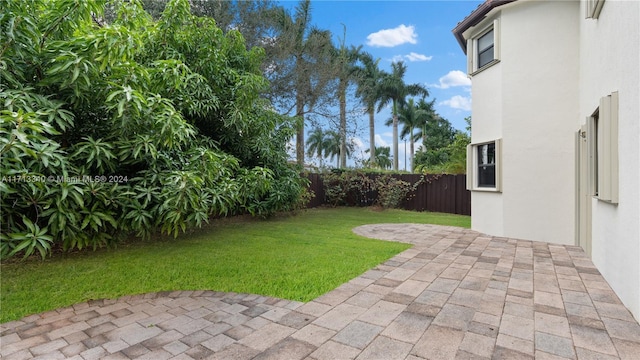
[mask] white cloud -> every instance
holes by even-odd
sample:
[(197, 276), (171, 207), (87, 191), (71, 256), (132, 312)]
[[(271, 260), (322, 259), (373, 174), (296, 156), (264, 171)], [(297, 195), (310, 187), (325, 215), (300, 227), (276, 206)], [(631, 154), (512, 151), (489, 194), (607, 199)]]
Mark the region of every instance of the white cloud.
[(424, 61), (430, 61), (432, 58), (432, 56), (427, 56), (423, 54), (419, 54), (414, 52), (412, 52), (406, 55), (398, 55), (394, 56), (391, 60), (393, 62), (405, 61), (406, 60), (411, 62)]
[(446, 89), (452, 87), (456, 87), (463, 86), (467, 87), (471, 86), (471, 81), (463, 71), (457, 70), (452, 70), (444, 76), (439, 78), (439, 84), (432, 85), (433, 87), (442, 89)]
[[(387, 147), (391, 145), (381, 137), (383, 136), (379, 134), (375, 134), (375, 146), (378, 147)], [(389, 136), (388, 134), (387, 136)]]
[(420, 54), (413, 52), (409, 53), (411, 54), (405, 55), (405, 57), (406, 59), (412, 62), (417, 61), (428, 61), (432, 59), (432, 56), (428, 56), (421, 54)]
[(365, 151), (363, 150), (368, 149), (368, 146), (365, 146), (363, 140), (358, 137), (352, 137), (351, 139), (350, 137), (350, 142), (354, 144), (356, 149), (360, 151)]
[(465, 97), (460, 95), (456, 95), (451, 98), (451, 99), (440, 102), (439, 104), (448, 106), (454, 109), (458, 109), (466, 111), (471, 111), (471, 98), (469, 97)]
[(414, 26), (406, 26), (402, 24), (393, 29), (386, 29), (367, 35), (367, 45), (377, 47), (394, 47), (406, 43), (417, 44), (417, 35)]

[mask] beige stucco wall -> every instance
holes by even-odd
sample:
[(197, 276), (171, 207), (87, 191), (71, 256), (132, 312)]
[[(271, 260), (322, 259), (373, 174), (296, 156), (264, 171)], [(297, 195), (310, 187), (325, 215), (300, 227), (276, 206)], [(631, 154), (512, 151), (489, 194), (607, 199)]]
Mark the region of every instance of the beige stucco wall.
[(615, 91), (619, 92), (619, 202), (618, 206), (592, 199), (592, 258), (595, 264), (627, 307), (631, 310), (636, 318), (640, 320), (640, 99), (640, 1), (626, 1), (606, 0), (598, 19), (584, 19), (585, 10), (583, 2), (580, 11), (580, 117), (581, 123), (598, 107), (599, 99)]
[[(472, 92), (473, 96), (472, 109), (472, 140), (477, 143), (495, 140), (502, 137), (502, 103), (501, 62), (474, 76), (472, 83)], [(503, 215), (503, 198), (497, 193), (473, 191), (472, 196), (472, 229), (488, 234), (502, 235), (504, 226)]]
[(503, 102), (503, 146), (504, 232), (506, 236), (566, 244), (575, 244), (575, 180), (575, 139), (578, 97), (577, 85), (579, 76), (578, 61), (578, 6), (578, 2), (566, 1), (555, 2), (525, 1), (506, 9), (502, 12)]
[(472, 139), (473, 143), (502, 138), (502, 193), (472, 192), (472, 228), (489, 234), (565, 244), (575, 243), (574, 224), (575, 209), (574, 166), (574, 136), (577, 129), (578, 101), (578, 2), (546, 2), (522, 0), (503, 7), (476, 27), (478, 31), (494, 18), (499, 18), (500, 40), (500, 63), (472, 77)]

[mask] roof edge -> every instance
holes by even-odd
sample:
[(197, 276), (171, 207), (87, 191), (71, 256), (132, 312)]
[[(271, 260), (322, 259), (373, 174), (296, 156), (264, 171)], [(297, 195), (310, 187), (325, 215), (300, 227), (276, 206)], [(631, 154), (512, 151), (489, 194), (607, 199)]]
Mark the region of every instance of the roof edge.
[(517, 1), (518, 0), (487, 0), (480, 5), (469, 15), (460, 22), (457, 25), (452, 31), (463, 51), (466, 55), (466, 40), (464, 39), (463, 32), (479, 23), (485, 16), (488, 13), (495, 8), (512, 2)]

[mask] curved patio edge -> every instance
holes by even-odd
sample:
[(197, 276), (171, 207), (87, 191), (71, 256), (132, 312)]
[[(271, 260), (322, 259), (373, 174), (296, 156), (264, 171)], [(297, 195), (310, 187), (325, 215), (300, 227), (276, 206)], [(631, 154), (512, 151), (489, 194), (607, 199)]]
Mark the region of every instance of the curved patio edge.
[(634, 358), (640, 351), (640, 326), (620, 301), (580, 247), (489, 236), (464, 228), (423, 224), (372, 224), (354, 228), (353, 233), (377, 239), (412, 243), (412, 247), (333, 290), (307, 303), (249, 294), (208, 291), (183, 291), (159, 292), (102, 300), (93, 300), (0, 325), (0, 357), (4, 359), (34, 358), (87, 360), (92, 359), (276, 359), (299, 360), (346, 359), (385, 359), (524, 358)]
[(407, 223), (379, 223), (377, 224), (368, 224), (359, 226), (352, 229), (355, 234), (374, 239), (402, 242), (417, 245), (424, 245), (425, 241), (430, 237), (441, 235), (452, 234), (469, 234), (479, 236), (488, 236), (466, 228), (451, 226), (447, 226), (431, 224)]

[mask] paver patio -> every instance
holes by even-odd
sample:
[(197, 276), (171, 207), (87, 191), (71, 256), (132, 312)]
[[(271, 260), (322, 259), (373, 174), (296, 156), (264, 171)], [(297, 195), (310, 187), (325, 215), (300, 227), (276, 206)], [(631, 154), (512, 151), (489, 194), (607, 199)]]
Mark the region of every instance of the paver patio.
[(209, 291), (181, 291), (128, 296), (112, 300), (90, 301), (0, 325), (0, 359), (316, 359), (631, 359), (640, 359), (640, 325), (622, 304), (593, 264), (579, 247), (488, 236), (462, 228), (412, 224), (380, 224), (357, 227), (354, 232), (367, 237), (412, 243), (412, 248), (311, 302), (303, 303), (249, 294), (221, 293)]

